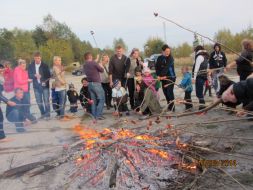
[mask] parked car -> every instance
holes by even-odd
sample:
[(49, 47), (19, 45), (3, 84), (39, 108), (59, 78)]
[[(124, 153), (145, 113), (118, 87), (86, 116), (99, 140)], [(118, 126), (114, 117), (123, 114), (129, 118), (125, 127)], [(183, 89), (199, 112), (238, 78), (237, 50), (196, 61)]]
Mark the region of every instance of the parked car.
[(80, 68), (77, 68), (72, 71), (72, 75), (79, 76), (83, 75), (82, 67), (78, 67)]
[(151, 70), (155, 69), (155, 66), (157, 59), (161, 54), (154, 54), (149, 57), (150, 58), (146, 58), (145, 57), (144, 62), (148, 62), (148, 66)]

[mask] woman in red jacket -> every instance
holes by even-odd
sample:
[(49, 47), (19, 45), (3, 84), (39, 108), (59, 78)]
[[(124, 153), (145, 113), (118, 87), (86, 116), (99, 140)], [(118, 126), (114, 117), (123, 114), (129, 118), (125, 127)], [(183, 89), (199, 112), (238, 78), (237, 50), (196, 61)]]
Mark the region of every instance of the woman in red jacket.
[(30, 94), (29, 89), (30, 91), (29, 85), (31, 81), (32, 83), (32, 79), (29, 79), (27, 70), (26, 69), (26, 61), (22, 59), (19, 59), (18, 61), (18, 65), (14, 70), (14, 89), (20, 88), (23, 90), (24, 94), (24, 102), (26, 105), (26, 113), (28, 114), (29, 120), (33, 121), (37, 119), (35, 117), (31, 115), (30, 110)]
[(14, 77), (13, 73), (14, 73), (13, 69), (11, 67), (11, 63), (9, 61), (5, 61), (4, 64), (4, 73), (3, 71), (4, 82), (3, 84), (4, 92), (10, 94), (8, 93), (12, 93), (14, 95), (12, 92), (14, 91), (14, 80), (13, 76)]

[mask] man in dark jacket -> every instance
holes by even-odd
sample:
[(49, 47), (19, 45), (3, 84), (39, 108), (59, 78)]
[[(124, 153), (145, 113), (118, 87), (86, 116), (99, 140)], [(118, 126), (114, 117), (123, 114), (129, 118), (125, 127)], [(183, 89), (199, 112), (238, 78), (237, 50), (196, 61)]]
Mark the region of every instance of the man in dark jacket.
[(109, 64), (109, 74), (110, 84), (111, 88), (113, 85), (113, 81), (114, 81), (117, 79), (121, 81), (123, 87), (124, 85), (125, 87), (126, 79), (127, 78), (130, 76), (129, 71), (131, 63), (130, 59), (122, 53), (124, 52), (123, 47), (119, 46), (117, 46), (116, 49), (116, 54), (111, 57)]
[(26, 113), (24, 103), (24, 93), (22, 89), (20, 88), (18, 88), (14, 90), (15, 95), (14, 97), (10, 99), (10, 101), (15, 103), (16, 105), (17, 106), (13, 106), (7, 105), (6, 110), (6, 117), (9, 122), (14, 122), (16, 129), (17, 132), (23, 132), (25, 131), (24, 126), (25, 124), (29, 124), (32, 122), (36, 122), (36, 120), (34, 120), (34, 117), (30, 117), (30, 115)]
[[(253, 78), (248, 78), (247, 80), (236, 83), (232, 85), (222, 94), (222, 98), (223, 102), (228, 103), (226, 102), (237, 103), (242, 103), (243, 105), (243, 109), (246, 111), (253, 111)], [(243, 112), (239, 112), (238, 115), (243, 115)]]
[(209, 64), (209, 68), (211, 69), (215, 69), (212, 71), (213, 85), (216, 93), (216, 95), (219, 90), (219, 88), (218, 77), (224, 73), (224, 68), (226, 67), (227, 63), (227, 59), (225, 54), (222, 50), (221, 52), (221, 47), (219, 43), (216, 43), (214, 46), (214, 50), (210, 55)]
[(162, 82), (162, 86), (164, 94), (166, 98), (168, 106), (168, 110), (171, 111), (175, 111), (174, 102), (174, 83), (176, 80), (176, 76), (174, 68), (174, 59), (171, 54), (171, 50), (169, 46), (167, 44), (162, 46), (162, 55), (158, 57), (155, 67), (156, 73), (158, 77)]
[(33, 84), (34, 92), (37, 104), (41, 113), (41, 117), (44, 118), (49, 119), (50, 115), (50, 108), (49, 97), (50, 93), (49, 88), (49, 81), (51, 76), (49, 68), (47, 64), (42, 61), (41, 60), (41, 56), (40, 52), (36, 52), (34, 55), (34, 61), (29, 65), (28, 70), (29, 78), (33, 80)]

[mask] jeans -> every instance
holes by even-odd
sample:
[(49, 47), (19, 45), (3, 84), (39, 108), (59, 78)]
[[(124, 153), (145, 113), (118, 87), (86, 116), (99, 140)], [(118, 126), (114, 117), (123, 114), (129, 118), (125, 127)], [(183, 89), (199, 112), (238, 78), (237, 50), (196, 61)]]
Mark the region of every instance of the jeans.
[(112, 103), (111, 105), (112, 97), (112, 90), (109, 83), (102, 83), (102, 86), (105, 93), (105, 99), (106, 105), (107, 107), (111, 107)]
[(215, 91), (215, 93), (219, 92), (220, 87), (219, 80), (218, 81), (219, 76), (220, 76), (225, 72), (222, 70), (217, 70), (213, 72), (212, 75), (213, 87)]
[[(167, 101), (168, 106), (168, 110), (170, 111), (174, 111), (175, 109), (174, 104), (175, 103), (171, 101), (174, 101), (175, 97), (174, 99), (174, 83), (173, 83), (169, 81), (162, 81), (162, 86), (163, 92)], [(175, 78), (174, 80), (171, 81), (175, 82)]]
[(30, 110), (30, 93), (28, 92), (24, 92), (24, 96), (23, 97), (25, 106), (24, 104), (24, 106), (25, 112), (28, 114), (26, 115), (31, 115)]
[(50, 111), (49, 94), (49, 88), (44, 88), (42, 87), (38, 89), (34, 88), (34, 90), (36, 101), (37, 103), (42, 116), (50, 117)]
[(203, 104), (205, 104), (204, 96), (203, 91), (204, 91), (205, 79), (201, 78), (202, 77), (198, 77), (197, 76), (195, 85), (196, 89), (196, 95), (199, 100), (199, 103), (202, 104), (202, 105), (199, 106), (199, 109), (203, 109), (205, 106)]
[(16, 127), (17, 132), (18, 131), (22, 131), (24, 127), (24, 124), (23, 123), (25, 119), (24, 113), (23, 113), (16, 109), (12, 110), (7, 116), (7, 120), (10, 122), (16, 122), (14, 123)]
[(57, 100), (58, 100), (59, 107), (57, 111), (57, 112), (60, 117), (64, 117), (65, 111), (66, 95), (66, 90), (62, 90), (60, 91), (56, 91)]
[(3, 127), (3, 114), (1, 108), (0, 109), (0, 139), (6, 138), (5, 137), (5, 135)]
[(186, 101), (185, 106), (185, 108), (186, 110), (192, 108), (193, 107), (192, 102), (191, 96), (191, 92), (189, 92), (185, 91), (184, 101), (185, 100)]
[(101, 83), (93, 82), (89, 82), (89, 86), (88, 87), (91, 98), (93, 100), (93, 104), (91, 106), (91, 110), (92, 114), (95, 119), (102, 116), (103, 112), (103, 110), (105, 99), (104, 91), (102, 87)]
[(134, 109), (135, 101), (134, 97), (135, 89), (135, 83), (134, 78), (128, 78), (127, 85), (129, 94), (131, 109)]

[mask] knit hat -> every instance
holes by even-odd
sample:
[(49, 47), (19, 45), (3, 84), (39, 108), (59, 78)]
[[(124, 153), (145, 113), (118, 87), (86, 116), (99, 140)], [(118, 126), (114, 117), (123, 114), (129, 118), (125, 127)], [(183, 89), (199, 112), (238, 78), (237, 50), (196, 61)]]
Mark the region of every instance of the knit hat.
[(73, 88), (74, 90), (74, 87), (75, 89), (74, 84), (70, 83), (72, 84), (69, 84), (69, 89)]
[(152, 71), (148, 68), (150, 67), (144, 67), (143, 69), (143, 73), (147, 73), (146, 72), (150, 73)]
[(114, 80), (112, 88), (113, 87), (114, 88), (118, 85), (120, 81), (117, 79), (115, 80)]

